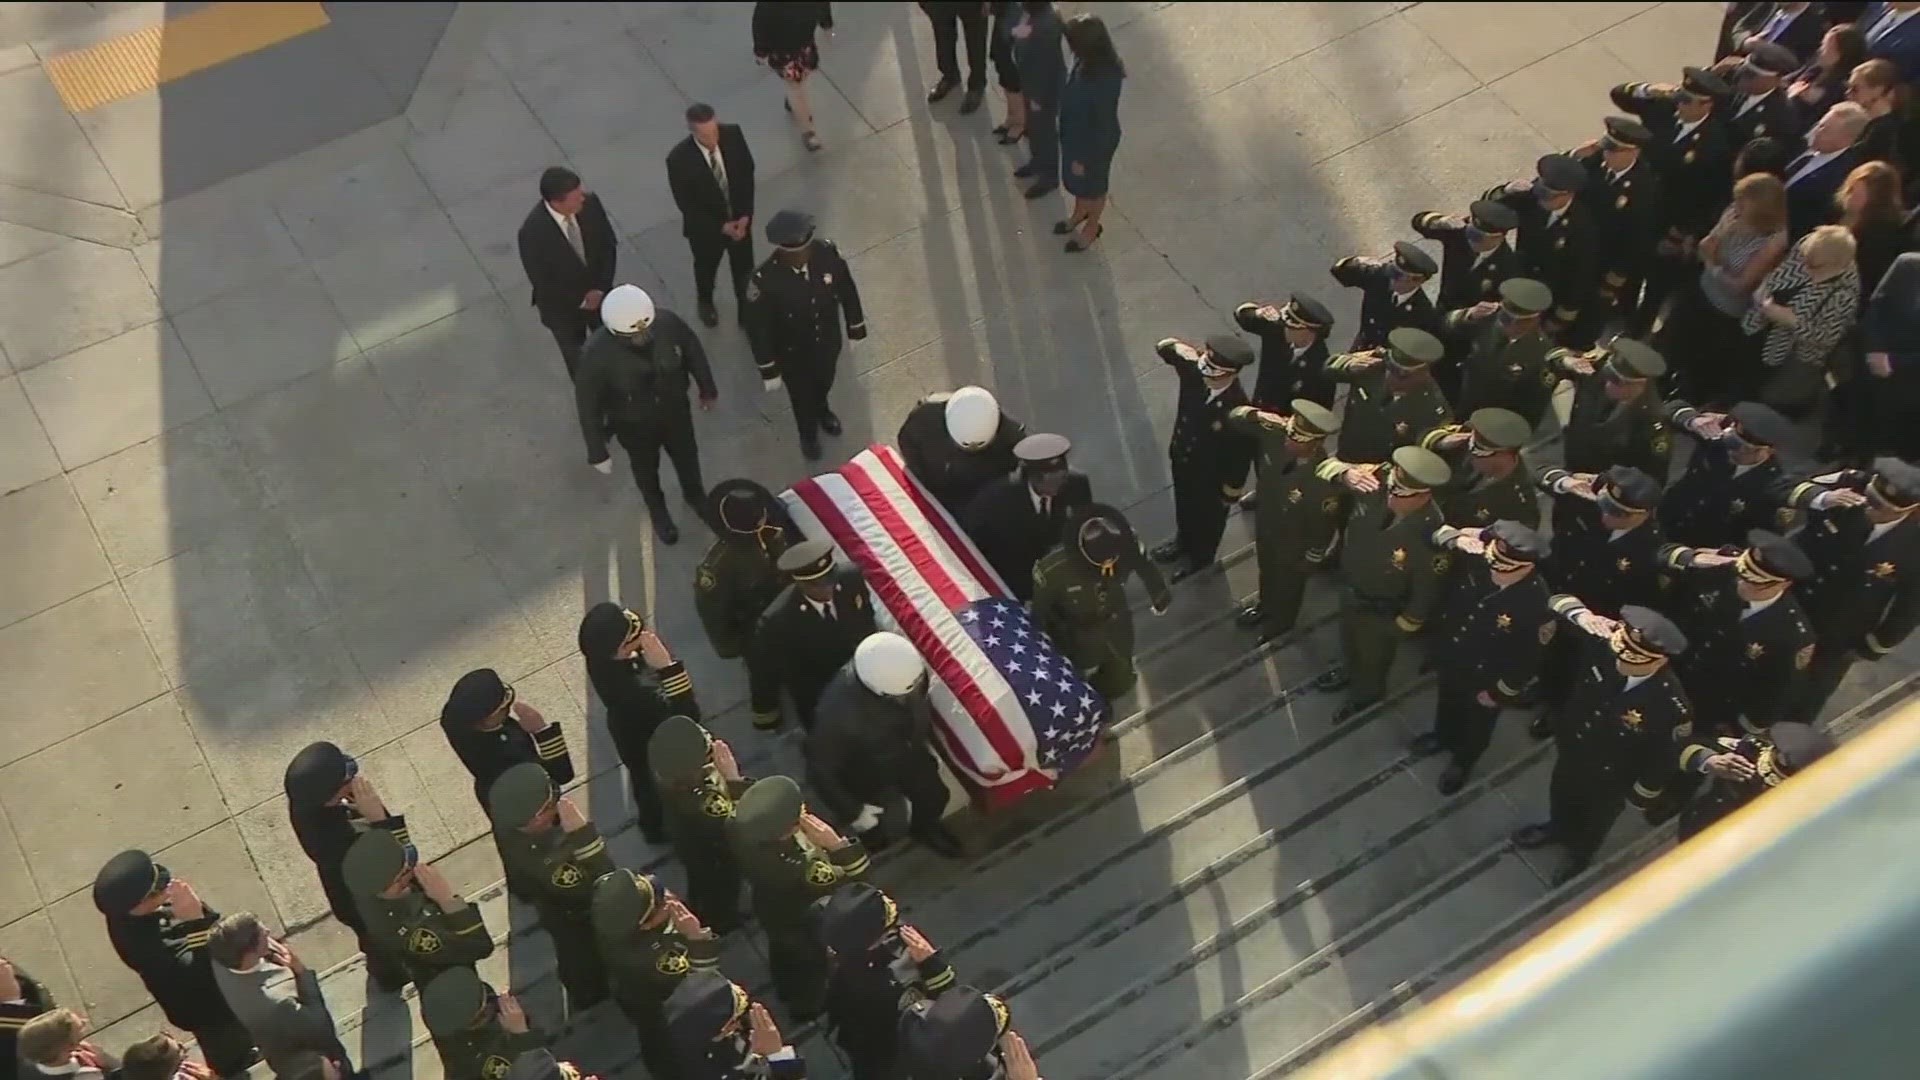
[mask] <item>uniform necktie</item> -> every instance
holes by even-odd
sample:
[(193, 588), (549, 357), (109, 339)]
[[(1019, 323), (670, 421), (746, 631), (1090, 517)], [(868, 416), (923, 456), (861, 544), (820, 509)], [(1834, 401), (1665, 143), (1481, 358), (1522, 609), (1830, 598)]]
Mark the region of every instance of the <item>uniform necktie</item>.
[(716, 148), (706, 152), (711, 171), (727, 206), (727, 212), (731, 220), (732, 212), (730, 194), (723, 158), (719, 150)]
[(573, 251), (583, 264), (587, 261), (582, 238), (575, 215), (565, 215), (563, 231), (569, 245)]
[(1051, 508), (1051, 498), (1042, 496), (1039, 501), (1039, 514), (1043, 517), (1049, 517)]

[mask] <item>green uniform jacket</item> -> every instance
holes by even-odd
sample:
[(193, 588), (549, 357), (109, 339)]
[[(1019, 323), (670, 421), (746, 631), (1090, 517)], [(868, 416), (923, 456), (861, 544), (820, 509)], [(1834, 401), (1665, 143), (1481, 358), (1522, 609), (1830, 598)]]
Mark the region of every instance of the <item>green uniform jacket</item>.
[[(1387, 505), (1388, 493), (1383, 479), (1382, 487), (1374, 492), (1354, 495), (1345, 530), (1341, 570), (1343, 583), (1365, 602), (1382, 605), (1398, 604), (1397, 625), (1407, 633), (1418, 632), (1433, 615), (1441, 597), (1441, 586), (1449, 566), (1449, 555), (1434, 549), (1429, 538), (1445, 521), (1435, 502), (1393, 523)], [(1337, 477), (1343, 467), (1339, 461), (1327, 461), (1318, 469), (1324, 477)]]
[(1515, 412), (1536, 428), (1546, 413), (1561, 374), (1546, 361), (1554, 346), (1544, 335), (1536, 331), (1511, 339), (1493, 315), (1474, 320), (1466, 318), (1467, 311), (1456, 311), (1446, 317), (1446, 331), (1465, 343), (1469, 351), (1462, 365), (1461, 393), (1456, 415), (1468, 418), (1474, 411), (1485, 408), (1503, 408)]
[(1039, 561), (1034, 568), (1033, 612), (1040, 627), (1083, 673), (1090, 673), (1115, 658), (1130, 659), (1134, 651), (1135, 627), (1124, 586), (1130, 572), (1139, 574), (1156, 607), (1171, 602), (1171, 593), (1158, 567), (1138, 551), (1137, 546), (1133, 556), (1123, 559), (1109, 576), (1066, 547), (1057, 547)]
[(445, 1038), (435, 1037), (433, 1041), (441, 1058), (445, 1080), (504, 1080), (519, 1055), (529, 1050), (545, 1048), (548, 1040), (545, 1035), (531, 1025), (526, 1033), (510, 1033), (500, 1027), (496, 1019), (482, 1027)]
[(803, 930), (812, 933), (812, 901), (830, 894), (847, 882), (861, 879), (869, 868), (870, 858), (858, 840), (850, 840), (845, 847), (835, 851), (822, 850), (798, 834), (775, 845), (735, 851), (740, 867), (751, 888), (753, 905), (765, 929), (770, 932)]
[(415, 887), (398, 899), (362, 895), (355, 898), (367, 930), (367, 941), (375, 942), (405, 964), (416, 984), (423, 984), (440, 971), (456, 966), (471, 966), (492, 953), (494, 946), (477, 906), (470, 904), (460, 911), (444, 912)]
[(736, 801), (753, 782), (749, 777), (730, 783), (721, 778), (717, 769), (709, 764), (699, 782), (685, 786), (658, 782), (665, 826), (683, 863), (689, 861), (689, 857), (707, 853), (727, 854), (727, 827), (734, 815)]
[(788, 545), (784, 534), (778, 534), (764, 547), (756, 536), (725, 535), (713, 544), (695, 573), (695, 607), (717, 656), (728, 659), (744, 656), (761, 614), (787, 584), (775, 563)]
[(1395, 448), (1416, 444), (1434, 427), (1450, 422), (1451, 415), (1444, 396), (1429, 379), (1396, 395), (1386, 388), (1386, 362), (1368, 354), (1346, 354), (1332, 358), (1327, 369), (1333, 379), (1351, 386), (1338, 439), (1341, 460), (1358, 463), (1373, 463), (1387, 461)]
[(511, 890), (539, 906), (542, 911), (584, 919), (590, 910), (594, 881), (617, 868), (607, 852), (606, 841), (590, 821), (576, 830), (563, 833), (557, 826), (543, 834), (529, 834), (517, 829), (494, 829), (494, 836)]
[(1664, 484), (1668, 475), (1672, 433), (1657, 394), (1650, 388), (1635, 401), (1619, 404), (1608, 399), (1602, 375), (1586, 374), (1564, 363), (1565, 350), (1556, 350), (1549, 358), (1562, 375), (1574, 381), (1577, 387), (1564, 434), (1563, 452), (1564, 468), (1573, 473), (1600, 473), (1615, 465), (1635, 466)]
[(1311, 458), (1296, 460), (1290, 453), (1285, 428), (1265, 422), (1256, 408), (1236, 408), (1226, 420), (1229, 428), (1254, 437), (1258, 445), (1255, 457), (1259, 496), (1255, 515), (1257, 549), (1264, 574), (1271, 559), (1275, 566), (1317, 565), (1325, 560), (1340, 528), (1348, 492), (1341, 484), (1320, 478), (1316, 470), (1327, 458), (1324, 441)]
[(722, 941), (717, 936), (699, 940), (687, 939), (667, 921), (651, 931), (635, 927), (615, 939), (602, 935), (597, 939), (602, 957), (608, 968), (614, 996), (623, 1008), (633, 1013), (659, 1010), (681, 981), (692, 971), (718, 971)]
[(1460, 528), (1484, 527), (1500, 520), (1512, 520), (1536, 529), (1540, 526), (1541, 515), (1535, 479), (1523, 460), (1506, 478), (1485, 481), (1472, 471), (1470, 451), (1464, 448), (1441, 450), (1438, 444), (1448, 435), (1465, 432), (1464, 425), (1450, 425), (1430, 432), (1421, 445), (1444, 457), (1453, 472), (1450, 482), (1434, 494), (1448, 525)]

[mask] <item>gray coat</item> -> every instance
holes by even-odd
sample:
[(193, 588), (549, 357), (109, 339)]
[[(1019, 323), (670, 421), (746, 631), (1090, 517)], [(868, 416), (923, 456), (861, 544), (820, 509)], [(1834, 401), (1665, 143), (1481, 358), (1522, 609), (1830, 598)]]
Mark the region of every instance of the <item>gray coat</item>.
[(296, 975), (287, 968), (263, 962), (251, 970), (240, 973), (214, 963), (214, 979), (233, 1014), (249, 1032), (278, 1080), (314, 1080), (322, 1075), (322, 1060), (333, 1057), (344, 1063), (345, 1055), (315, 973), (309, 970)]

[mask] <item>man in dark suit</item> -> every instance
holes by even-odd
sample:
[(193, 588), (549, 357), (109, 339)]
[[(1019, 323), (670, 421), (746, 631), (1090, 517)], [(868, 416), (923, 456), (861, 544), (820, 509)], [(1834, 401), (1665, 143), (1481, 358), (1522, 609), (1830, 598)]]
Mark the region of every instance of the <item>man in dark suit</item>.
[(531, 286), (531, 302), (556, 341), (571, 379), (587, 334), (600, 325), (598, 311), (601, 299), (613, 285), (617, 260), (615, 232), (599, 198), (584, 187), (578, 174), (556, 165), (545, 170), (540, 179), (540, 203), (531, 210), (519, 230), (517, 240), (519, 256)]
[(1859, 162), (1859, 151), (1854, 145), (1870, 120), (1864, 109), (1853, 102), (1840, 102), (1827, 111), (1809, 132), (1805, 151), (1789, 162), (1785, 174), (1789, 235), (1796, 240), (1820, 225), (1834, 221), (1837, 216), (1835, 196), (1846, 177)]
[(1805, 64), (1814, 60), (1823, 36), (1829, 24), (1825, 4), (1799, 2), (1794, 3), (1771, 3), (1755, 5), (1734, 27), (1731, 36), (1734, 48), (1740, 51), (1756, 40), (1774, 42), (1789, 49)]
[(706, 327), (718, 326), (719, 317), (713, 301), (716, 274), (722, 257), (727, 258), (740, 318), (744, 326), (746, 284), (754, 269), (751, 229), (755, 189), (755, 164), (739, 125), (718, 122), (713, 106), (696, 102), (685, 111), (690, 135), (674, 147), (665, 159), (672, 196), (683, 217), (683, 231), (692, 251), (699, 318)]
[(1019, 475), (995, 480), (980, 489), (961, 516), (961, 523), (1015, 598), (1024, 601), (1033, 598), (1033, 565), (1061, 541), (1062, 530), (1072, 510), (1092, 504), (1090, 479), (1069, 467), (1067, 457), (1072, 445), (1064, 436), (1049, 433), (1026, 436), (1013, 449), (1020, 468)]
[(1866, 36), (1869, 58), (1885, 58), (1895, 63), (1899, 68), (1903, 79), (1910, 84), (1920, 80), (1920, 17), (1920, 2), (1872, 3), (1858, 25)]

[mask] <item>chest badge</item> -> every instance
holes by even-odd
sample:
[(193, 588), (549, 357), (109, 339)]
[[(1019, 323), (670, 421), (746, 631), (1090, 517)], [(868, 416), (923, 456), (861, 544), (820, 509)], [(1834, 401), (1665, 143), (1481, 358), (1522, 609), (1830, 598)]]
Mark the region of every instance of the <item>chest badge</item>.
[(1407, 555), (1406, 549), (1402, 548), (1396, 548), (1391, 553), (1391, 558), (1392, 564), (1395, 569), (1401, 569), (1405, 566)]
[(822, 284), (832, 285), (834, 281), (833, 275), (830, 272), (822, 275)]
[(1884, 561), (1874, 566), (1870, 572), (1876, 579), (1889, 579), (1895, 574), (1896, 568), (1892, 562)]
[(1287, 498), (1290, 503), (1298, 503), (1302, 501), (1303, 497), (1303, 490), (1297, 487), (1288, 490)]
[(409, 951), (421, 955), (432, 955), (442, 950), (443, 944), (438, 934), (428, 928), (422, 927), (412, 931), (408, 938), (407, 945)]
[(702, 591), (711, 591), (715, 588), (716, 580), (711, 570), (703, 566), (697, 571), (696, 586)]
[(1496, 622), (1498, 627), (1503, 630), (1509, 629), (1512, 624), (1512, 618), (1510, 614), (1503, 612), (1497, 616)]
[(1750, 642), (1746, 647), (1746, 656), (1750, 659), (1759, 659), (1764, 653), (1764, 647), (1762, 643), (1758, 642)]
[(809, 884), (818, 887), (830, 886), (836, 883), (839, 877), (839, 872), (830, 862), (823, 860), (812, 860), (808, 864), (805, 876)]
[(1403, 420), (1396, 423), (1394, 427), (1396, 435), (1405, 436), (1409, 431), (1409, 423)]
[(551, 872), (550, 879), (553, 885), (559, 888), (567, 889), (576, 888), (582, 883), (584, 876), (578, 866), (571, 862), (564, 862), (554, 868)]
[(1322, 500), (1321, 507), (1324, 513), (1333, 514), (1338, 512), (1340, 505), (1340, 501), (1338, 496), (1329, 496)]
[(1615, 566), (1619, 572), (1627, 572), (1631, 566), (1631, 559), (1624, 557), (1617, 559)]
[(1746, 508), (1746, 504), (1743, 499), (1735, 498), (1730, 503), (1730, 509), (1733, 513), (1738, 514), (1743, 513)]
[(702, 812), (712, 818), (730, 818), (734, 812), (734, 804), (732, 800), (727, 794), (717, 791), (712, 791), (705, 795), (702, 801)]
[(1621, 720), (1629, 730), (1638, 731), (1643, 723), (1643, 716), (1639, 709), (1630, 709), (1622, 714)]
[(1690, 149), (1683, 154), (1683, 163), (1692, 164), (1696, 159), (1696, 150)]

